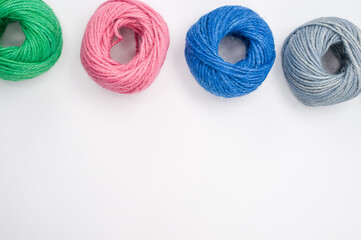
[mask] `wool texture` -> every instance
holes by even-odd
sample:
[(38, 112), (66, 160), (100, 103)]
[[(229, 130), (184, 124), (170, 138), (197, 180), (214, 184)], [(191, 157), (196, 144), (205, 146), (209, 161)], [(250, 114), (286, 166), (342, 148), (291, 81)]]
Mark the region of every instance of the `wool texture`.
[(41, 0), (0, 0), (0, 36), (2, 36), (8, 24), (15, 22), (19, 22), (25, 35), (25, 42), (20, 46), (6, 47), (0, 46), (0, 78), (5, 80), (18, 81), (33, 78), (49, 70), (57, 61), (61, 54), (63, 44), (61, 27), (52, 9)]
[[(84, 67), (93, 80), (103, 87), (112, 91), (125, 94), (131, 94), (143, 91), (150, 86), (158, 74), (165, 60), (170, 41), (169, 38), (169, 31), (167, 25), (161, 16), (151, 8), (142, 2), (135, 0), (109, 0), (100, 6), (93, 15), (88, 24), (84, 34), (81, 50), (81, 60)], [(134, 30), (137, 51), (134, 58), (128, 64), (121, 64), (111, 59), (110, 55), (110, 51), (113, 46), (122, 41), (122, 37), (119, 31), (120, 28), (129, 28)]]
[[(188, 31), (186, 38), (185, 56), (190, 70), (200, 85), (205, 89), (214, 95), (229, 98), (237, 97), (245, 95), (257, 89), (263, 82), (266, 78), (274, 63), (276, 55), (274, 41), (271, 30), (266, 22), (257, 14), (253, 11), (247, 8), (239, 6), (223, 6), (201, 17)], [(218, 52), (219, 45), (222, 39), (227, 36), (236, 37), (245, 42), (247, 49), (246, 58), (234, 64), (225, 61), (221, 58)]]
[[(359, 28), (352, 23), (344, 19), (333, 17), (326, 17), (313, 20), (296, 29), (286, 40), (283, 46), (282, 55), (283, 59), (282, 61), (284, 73), (291, 88), (296, 97), (304, 104), (310, 106), (326, 106), (340, 103), (352, 99), (361, 93), (361, 32)], [(322, 63), (322, 58), (329, 49), (331, 49), (335, 55), (340, 59), (341, 66), (336, 73), (332, 74), (325, 70)]]

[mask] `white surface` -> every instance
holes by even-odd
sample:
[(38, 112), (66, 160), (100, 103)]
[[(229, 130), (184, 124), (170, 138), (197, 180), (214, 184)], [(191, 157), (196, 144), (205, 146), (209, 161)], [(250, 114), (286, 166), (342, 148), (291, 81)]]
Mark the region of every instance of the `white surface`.
[[(303, 106), (291, 93), (282, 72), (280, 61), (280, 49), (285, 38), (293, 29), (307, 21), (322, 16), (343, 16), (361, 27), (360, 0), (333, 1), (319, 0), (292, 1), (274, 0), (233, 1), (229, 0), (187, 1), (144, 0), (165, 17), (170, 29), (171, 44), (166, 62), (161, 73), (153, 85), (143, 93), (131, 96), (119, 95), (103, 89), (91, 81), (81, 66), (79, 56), (81, 40), (87, 22), (102, 0), (46, 0), (56, 13), (62, 25), (64, 37), (64, 50), (61, 58), (54, 68), (38, 78), (21, 82), (0, 81), (0, 240), (104, 240), (201, 240), (240, 240), (361, 240), (361, 159), (360, 155), (361, 117), (361, 96), (349, 102), (330, 107), (314, 108)], [(227, 100), (214, 97), (199, 87), (189, 71), (183, 55), (186, 31), (202, 15), (224, 4), (242, 4), (258, 12), (270, 25), (274, 33), (278, 56), (275, 65), (268, 78), (256, 92), (242, 98)]]

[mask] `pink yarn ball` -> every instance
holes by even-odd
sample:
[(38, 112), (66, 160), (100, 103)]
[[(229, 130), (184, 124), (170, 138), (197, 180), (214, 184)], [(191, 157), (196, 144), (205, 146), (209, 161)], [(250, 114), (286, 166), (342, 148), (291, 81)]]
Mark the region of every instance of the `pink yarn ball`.
[[(142, 2), (135, 0), (109, 0), (101, 5), (96, 11), (90, 20), (85, 31), (82, 43), (81, 52), (81, 58), (82, 64), (91, 78), (101, 86), (112, 91), (125, 94), (129, 94), (141, 92), (150, 86), (158, 74), (165, 60), (169, 44), (169, 31), (167, 25), (161, 16), (151, 8)], [(121, 64), (111, 59), (110, 55), (110, 51), (113, 46), (122, 41), (122, 37), (119, 31), (120, 28), (129, 28), (134, 30), (136, 42), (136, 55), (128, 64)]]

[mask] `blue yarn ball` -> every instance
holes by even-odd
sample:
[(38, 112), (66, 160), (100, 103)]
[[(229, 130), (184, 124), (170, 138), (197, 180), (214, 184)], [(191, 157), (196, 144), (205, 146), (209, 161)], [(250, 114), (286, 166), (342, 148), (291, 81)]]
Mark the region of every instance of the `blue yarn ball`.
[[(253, 11), (247, 8), (239, 6), (223, 6), (203, 16), (189, 29), (186, 39), (185, 55), (187, 63), (191, 71), (195, 78), (202, 87), (214, 95), (229, 98), (242, 96), (250, 93), (257, 89), (263, 82), (266, 78), (274, 63), (276, 55), (274, 41), (272, 32), (267, 23), (257, 14)], [(221, 58), (218, 52), (219, 45), (222, 39), (227, 36), (235, 37), (244, 41), (247, 48), (246, 58), (234, 64), (225, 61)]]

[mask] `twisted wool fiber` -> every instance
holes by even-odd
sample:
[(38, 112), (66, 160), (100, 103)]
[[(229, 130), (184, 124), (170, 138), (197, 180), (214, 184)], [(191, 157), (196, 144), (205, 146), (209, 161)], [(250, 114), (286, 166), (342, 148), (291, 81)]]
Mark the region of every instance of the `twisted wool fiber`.
[(20, 46), (4, 47), (0, 45), (0, 78), (7, 80), (16, 81), (33, 78), (49, 70), (57, 61), (61, 54), (63, 44), (61, 27), (52, 9), (40, 0), (0, 0), (0, 36), (2, 36), (8, 24), (15, 22), (19, 22), (26, 37), (24, 43)]
[[(286, 78), (295, 96), (304, 104), (310, 106), (324, 106), (336, 104), (349, 100), (360, 94), (361, 90), (361, 32), (359, 28), (352, 23), (344, 19), (333, 17), (326, 17), (313, 20), (296, 29), (286, 40), (283, 46), (282, 56), (283, 68)], [(340, 60), (341, 64), (340, 69), (335, 73), (330, 73), (325, 70), (322, 63), (322, 58), (330, 48)]]
[[(81, 50), (81, 60), (85, 69), (92, 79), (102, 87), (118, 93), (130, 94), (142, 91), (151, 85), (158, 74), (165, 60), (170, 41), (168, 28), (165, 22), (160, 15), (144, 3), (134, 0), (109, 0), (100, 6), (96, 11), (88, 23), (83, 39)], [(135, 57), (128, 64), (121, 64), (111, 59), (110, 55), (110, 51), (113, 46), (122, 41), (122, 37), (119, 32), (119, 28), (129, 28), (134, 30), (137, 49)]]
[[(203, 16), (189, 29), (186, 39), (185, 56), (190, 70), (199, 84), (206, 90), (215, 95), (227, 98), (239, 97), (247, 94), (257, 89), (263, 82), (266, 78), (274, 63), (276, 55), (273, 37), (271, 30), (265, 21), (257, 14), (250, 9), (239, 6), (224, 6), (213, 11)], [(245, 42), (247, 49), (246, 58), (234, 64), (224, 61), (219, 55), (218, 50), (221, 40), (227, 36), (231, 36), (239, 38)]]

